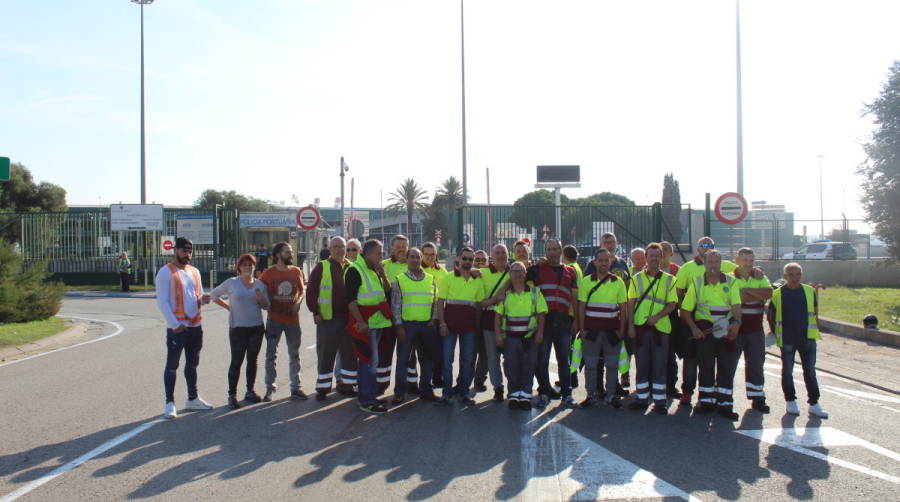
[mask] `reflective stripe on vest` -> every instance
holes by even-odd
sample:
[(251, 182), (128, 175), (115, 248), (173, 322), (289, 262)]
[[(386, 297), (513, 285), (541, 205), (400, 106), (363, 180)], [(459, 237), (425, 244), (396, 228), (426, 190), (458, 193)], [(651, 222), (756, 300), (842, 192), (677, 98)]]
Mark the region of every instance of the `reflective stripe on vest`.
[(763, 302), (749, 302), (747, 303), (741, 303), (741, 309), (743, 314), (758, 314), (760, 315), (764, 313), (763, 306)]
[[(815, 290), (809, 285), (801, 284), (806, 296), (807, 304), (807, 314), (808, 318), (807, 335), (808, 339), (818, 340), (820, 336), (816, 321), (815, 308)], [(775, 326), (776, 346), (783, 347), (783, 317), (781, 288), (777, 288), (773, 293), (772, 300), (776, 310), (774, 326)]]
[(435, 294), (435, 282), (434, 277), (425, 273), (422, 280), (415, 280), (409, 277), (408, 273), (401, 273), (396, 280), (402, 297), (401, 310), (402, 321), (427, 321), (431, 320)]
[[(727, 295), (728, 300), (726, 306), (718, 305), (710, 305), (702, 301), (702, 289), (705, 284), (705, 274), (695, 278), (696, 304), (695, 312), (708, 317), (714, 322), (727, 317), (731, 314), (731, 294)], [(734, 275), (725, 274), (726, 280), (726, 286), (730, 289), (733, 287)]]
[[(371, 270), (364, 261), (352, 264), (358, 271), (362, 279), (362, 283), (357, 296), (357, 301), (358, 305), (375, 306), (385, 301), (386, 296), (381, 281), (375, 272)], [(370, 328), (374, 329), (390, 327), (392, 323), (380, 312), (375, 312), (367, 321)], [(377, 290), (375, 289), (377, 283)]]
[[(646, 274), (640, 274), (640, 273), (635, 276), (637, 280), (638, 297), (644, 297), (644, 302), (645, 301), (651, 301), (664, 306), (668, 303), (663, 299), (656, 298), (649, 293), (645, 296), (644, 296), (645, 288), (650, 285), (645, 286), (643, 280)], [(664, 294), (668, 294), (671, 285), (672, 277), (671, 275), (667, 275), (665, 279), (664, 290)]]
[(324, 320), (331, 320), (333, 316), (332, 300), (333, 294), (330, 260), (325, 260), (321, 262), (322, 264), (322, 273), (319, 286), (319, 291), (318, 302), (320, 314)]
[(191, 327), (197, 326), (202, 319), (201, 314), (200, 298), (202, 295), (202, 287), (201, 278), (198, 270), (190, 265), (186, 266), (185, 271), (191, 275), (194, 281), (194, 289), (198, 304), (198, 312), (196, 316), (192, 317), (188, 317), (185, 310), (184, 293), (184, 285), (179, 273), (179, 268), (170, 262), (167, 266), (172, 277), (172, 284), (171, 286), (174, 298), (174, 315), (177, 320), (182, 321), (188, 321)]
[(501, 320), (501, 329), (505, 335), (527, 338), (532, 337), (537, 326), (536, 318), (537, 302), (537, 295), (538, 293), (536, 288), (531, 288), (530, 316), (512, 316), (508, 315), (509, 309), (508, 299), (513, 293), (510, 291), (504, 299), (503, 304), (504, 309), (504, 314)]

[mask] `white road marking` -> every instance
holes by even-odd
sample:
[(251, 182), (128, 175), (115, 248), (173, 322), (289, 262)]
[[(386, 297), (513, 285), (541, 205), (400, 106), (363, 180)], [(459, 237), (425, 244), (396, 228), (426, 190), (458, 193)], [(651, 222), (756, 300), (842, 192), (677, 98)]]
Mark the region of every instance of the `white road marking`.
[(10, 361), (0, 364), (0, 367), (7, 366), (50, 354), (101, 341), (120, 335), (124, 332), (124, 327), (120, 324), (113, 321), (98, 319), (78, 317), (64, 314), (58, 314), (57, 317), (106, 323), (112, 325), (117, 329), (114, 333), (90, 340), (72, 345), (58, 348), (41, 353)]
[(309, 346), (308, 345), (307, 349), (314, 349), (316, 348), (316, 344), (313, 344)]
[(895, 404), (900, 404), (900, 398), (893, 397), (881, 394), (856, 390), (829, 386), (824, 386), (822, 387), (833, 391), (865, 399), (882, 401)]
[(75, 468), (95, 457), (102, 454), (111, 449), (141, 433), (163, 420), (160, 418), (143, 424), (105, 443), (83, 455), (63, 465), (43, 476), (0, 498), (0, 502), (11, 502), (24, 495), (43, 485), (66, 472)]
[(738, 430), (734, 432), (774, 445), (780, 446), (805, 455), (825, 461), (831, 464), (841, 466), (874, 477), (900, 485), (900, 478), (816, 451), (808, 448), (821, 447), (848, 446), (860, 446), (899, 462), (900, 454), (874, 444), (852, 435), (830, 427), (816, 428), (808, 428), (799, 427), (782, 429)]
[(544, 415), (539, 415), (523, 428), (521, 440), (521, 458), (524, 474), (529, 481), (525, 491), (527, 498), (533, 500), (610, 500), (675, 497), (691, 501), (700, 500), (682, 490), (658, 478), (654, 474), (623, 458), (558, 422), (572, 410), (566, 410), (549, 419)]

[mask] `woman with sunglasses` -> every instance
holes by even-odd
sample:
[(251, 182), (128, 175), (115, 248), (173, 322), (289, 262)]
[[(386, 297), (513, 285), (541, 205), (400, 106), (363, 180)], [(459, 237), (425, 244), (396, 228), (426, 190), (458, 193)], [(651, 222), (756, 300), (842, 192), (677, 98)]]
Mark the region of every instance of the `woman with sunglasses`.
[[(266, 288), (263, 282), (254, 278), (256, 259), (252, 254), (243, 254), (238, 258), (236, 266), (238, 275), (227, 280), (213, 290), (210, 298), (216, 303), (229, 311), (229, 335), (231, 351), (231, 360), (228, 373), (228, 405), (233, 409), (241, 408), (236, 396), (236, 390), (242, 364), (245, 358), (247, 362), (246, 371), (246, 391), (244, 399), (251, 403), (259, 403), (261, 398), (254, 390), (257, 368), (257, 359), (261, 346), (264, 333), (262, 310), (270, 307)], [(228, 296), (228, 303), (222, 300), (223, 296)]]

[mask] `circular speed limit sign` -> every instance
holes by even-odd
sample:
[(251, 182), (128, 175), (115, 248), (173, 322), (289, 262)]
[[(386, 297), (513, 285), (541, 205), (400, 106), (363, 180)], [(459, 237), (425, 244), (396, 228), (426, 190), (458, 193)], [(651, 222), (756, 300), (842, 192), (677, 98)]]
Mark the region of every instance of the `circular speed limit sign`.
[(746, 201), (743, 196), (735, 192), (730, 192), (721, 195), (716, 201), (714, 210), (717, 218), (723, 223), (731, 225), (737, 224), (744, 220), (748, 211), (748, 206)]

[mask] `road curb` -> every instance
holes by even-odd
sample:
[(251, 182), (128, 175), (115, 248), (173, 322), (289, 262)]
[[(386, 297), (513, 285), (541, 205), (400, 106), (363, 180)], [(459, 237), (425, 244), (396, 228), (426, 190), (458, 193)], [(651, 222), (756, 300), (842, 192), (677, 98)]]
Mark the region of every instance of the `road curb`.
[(15, 357), (24, 356), (43, 351), (48, 350), (64, 345), (69, 341), (76, 339), (84, 335), (87, 331), (87, 323), (81, 322), (73, 322), (72, 326), (62, 332), (31, 342), (22, 345), (9, 347), (0, 349), (0, 362)]
[(861, 326), (832, 319), (820, 316), (819, 319), (819, 326), (821, 330), (835, 335), (844, 336), (861, 340), (869, 341), (896, 348), (900, 348), (900, 333), (888, 330), (872, 329), (867, 329)]
[(85, 292), (66, 292), (63, 296), (70, 297), (88, 297), (111, 298), (133, 298), (156, 299), (156, 292), (136, 293), (111, 292), (87, 291)]

